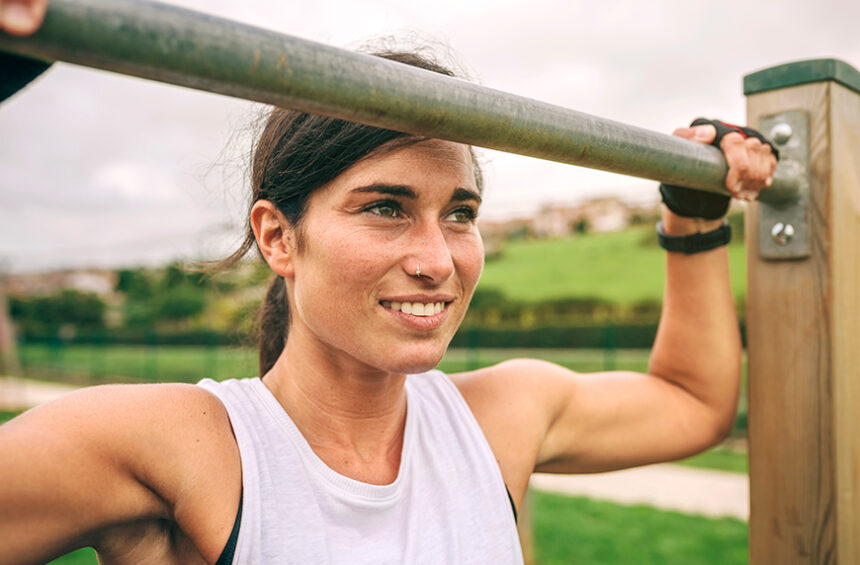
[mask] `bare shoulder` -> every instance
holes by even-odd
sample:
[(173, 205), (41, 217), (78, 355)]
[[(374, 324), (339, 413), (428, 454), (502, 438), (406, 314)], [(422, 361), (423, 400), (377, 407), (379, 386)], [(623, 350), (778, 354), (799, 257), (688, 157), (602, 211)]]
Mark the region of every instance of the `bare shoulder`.
[(85, 388), (24, 413), (3, 426), (4, 432), (44, 437), (50, 436), (79, 444), (114, 448), (115, 455), (125, 452), (130, 455), (153, 447), (152, 440), (159, 444), (187, 441), (187, 437), (205, 435), (208, 439), (230, 436), (229, 420), (225, 409), (218, 399), (200, 387), (186, 384), (149, 384), (145, 385), (110, 385)]
[(182, 488), (186, 478), (192, 479), (200, 465), (206, 466), (213, 461), (239, 459), (226, 410), (218, 399), (200, 387), (187, 384), (147, 384), (143, 385), (110, 385), (85, 388), (57, 400), (35, 408), (2, 426), (4, 447), (10, 442), (42, 447), (43, 453), (54, 454), (58, 460), (71, 451), (84, 454), (92, 461), (108, 460), (121, 471), (127, 472), (155, 491), (169, 504)]
[[(164, 520), (178, 524), (199, 547), (211, 538), (213, 550), (220, 543), (221, 531), (231, 525), (241, 488), (241, 471), (238, 452), (226, 411), (218, 399), (200, 387), (183, 384), (115, 385), (86, 388), (26, 412), (0, 427), (0, 482), (14, 486), (0, 497), (10, 511), (7, 522), (0, 515), (0, 526), (29, 532), (19, 537), (21, 552), (41, 550), (55, 543), (57, 550), (98, 543), (105, 532), (122, 524), (150, 520)], [(210, 488), (226, 494), (212, 502)], [(29, 526), (50, 523), (52, 528), (33, 529)], [(86, 518), (79, 517), (77, 508), (87, 507)], [(213, 521), (212, 515), (224, 517)]]
[(483, 396), (489, 393), (506, 395), (507, 392), (530, 388), (538, 384), (544, 384), (548, 381), (568, 378), (575, 373), (559, 365), (538, 359), (524, 358), (515, 358), (484, 368), (473, 371), (453, 374), (449, 376), (464, 396), (477, 393)]
[(520, 500), (526, 489), (529, 477), (535, 467), (545, 435), (570, 393), (571, 376), (575, 374), (563, 367), (536, 359), (515, 359), (474, 371), (450, 375), (452, 380), (463, 396), (483, 431), (497, 459), (505, 481), (516, 501)]
[(536, 359), (522, 359), (509, 360), (495, 365), (474, 371), (451, 375), (451, 378), (479, 420), (487, 418), (494, 420), (502, 415), (526, 417), (536, 425), (548, 425), (554, 416), (554, 411), (565, 403), (565, 397), (572, 393), (573, 378), (576, 373), (556, 364)]

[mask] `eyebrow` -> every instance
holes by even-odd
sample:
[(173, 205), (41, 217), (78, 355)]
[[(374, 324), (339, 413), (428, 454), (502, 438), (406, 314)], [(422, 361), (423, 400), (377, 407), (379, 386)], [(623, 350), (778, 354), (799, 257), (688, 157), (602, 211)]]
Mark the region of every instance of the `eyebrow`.
[(470, 190), (462, 188), (457, 188), (452, 196), (451, 200), (454, 201), (459, 202), (471, 200), (475, 200), (478, 204), (482, 204), (482, 198), (477, 192)]
[[(414, 200), (418, 198), (417, 193), (411, 187), (403, 185), (374, 184), (353, 188), (351, 192), (366, 193), (376, 193), (402, 197)], [(463, 188), (456, 188), (451, 198), (452, 202), (459, 202), (471, 200), (475, 200), (479, 205), (483, 200), (477, 192)]]
[(377, 193), (403, 197), (414, 200), (418, 198), (417, 194), (411, 187), (401, 185), (373, 184), (371, 185), (363, 186), (352, 189), (352, 192), (366, 193)]

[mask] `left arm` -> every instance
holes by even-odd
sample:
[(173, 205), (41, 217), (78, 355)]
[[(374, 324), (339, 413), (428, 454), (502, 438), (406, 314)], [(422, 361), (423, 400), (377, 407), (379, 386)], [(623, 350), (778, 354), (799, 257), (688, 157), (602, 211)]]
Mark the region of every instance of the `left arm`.
[[(524, 492), (532, 471), (575, 473), (603, 471), (681, 458), (696, 453), (722, 440), (733, 424), (741, 373), (741, 345), (729, 277), (726, 246), (695, 254), (667, 253), (665, 294), (661, 319), (647, 374), (622, 371), (582, 374), (538, 360), (517, 360), (453, 377), (479, 421), (495, 453), (504, 476), (515, 497)], [(776, 162), (768, 146), (753, 138), (745, 139), (739, 134), (727, 134), (720, 143), (729, 165), (727, 187), (736, 195), (745, 197), (769, 184)], [(664, 231), (671, 236), (713, 231), (722, 221), (681, 217), (663, 208)], [(713, 125), (677, 130), (675, 135), (706, 142), (715, 139)]]

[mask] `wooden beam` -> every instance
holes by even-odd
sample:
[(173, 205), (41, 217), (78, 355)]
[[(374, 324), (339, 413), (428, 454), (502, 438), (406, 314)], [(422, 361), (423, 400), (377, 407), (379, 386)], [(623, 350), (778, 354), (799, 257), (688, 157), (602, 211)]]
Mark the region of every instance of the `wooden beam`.
[(749, 368), (749, 413), (751, 504), (750, 527), (750, 561), (752, 565), (832, 563), (860, 564), (860, 421), (860, 253), (860, 92), (840, 81), (823, 81), (756, 92), (748, 98), (748, 122), (753, 126), (769, 115), (798, 109), (809, 111), (810, 195), (809, 219), (812, 255), (808, 259), (771, 261), (758, 257), (758, 205), (750, 206), (747, 215), (748, 284), (747, 313)]

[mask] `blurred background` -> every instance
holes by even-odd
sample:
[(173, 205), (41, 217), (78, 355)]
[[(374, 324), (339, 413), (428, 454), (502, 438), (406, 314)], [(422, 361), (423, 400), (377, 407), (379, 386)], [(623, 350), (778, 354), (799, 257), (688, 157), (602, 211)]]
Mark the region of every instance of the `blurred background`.
[[(255, 312), (269, 278), (269, 270), (253, 257), (220, 276), (206, 276), (187, 267), (197, 262), (225, 257), (240, 242), (247, 185), (246, 163), (263, 106), (58, 63), (25, 90), (0, 105), (0, 360), (2, 419), (76, 386), (115, 382), (197, 381), (204, 377), (220, 379), (256, 375), (256, 355), (249, 341)], [(744, 123), (743, 75), (797, 59), (834, 57), (860, 67), (860, 4), (850, 1), (685, 2), (468, 0), (427, 3), (386, 1), (293, 3), (270, 0), (243, 2), (187, 0), (175, 4), (349, 49), (369, 45), (428, 46), (484, 85), (666, 133), (700, 115)], [(519, 355), (539, 356), (581, 371), (646, 368), (661, 305), (664, 256), (652, 232), (659, 210), (655, 183), (490, 151), (481, 151), (488, 186), (480, 222), (487, 249), (486, 268), (468, 316), (441, 367), (448, 372), (474, 368)], [(545, 485), (533, 494), (534, 560), (540, 563), (747, 563), (744, 512), (678, 507), (664, 502), (611, 495), (561, 496)], [(682, 464), (691, 473), (721, 472), (742, 487), (746, 476), (746, 402), (743, 394), (733, 435), (724, 446)], [(742, 206), (729, 217), (736, 235), (730, 249), (734, 293), (743, 326), (745, 282)], [(94, 563), (91, 552), (67, 557), (62, 563)], [(620, 476), (620, 488), (634, 480)]]

